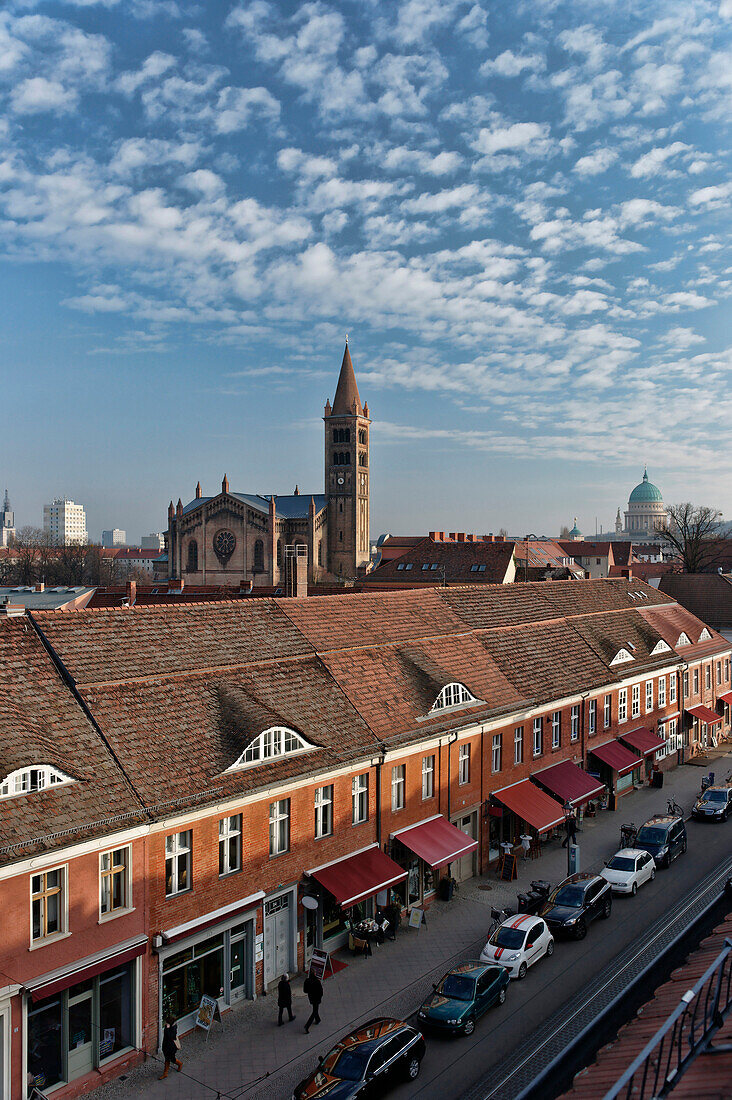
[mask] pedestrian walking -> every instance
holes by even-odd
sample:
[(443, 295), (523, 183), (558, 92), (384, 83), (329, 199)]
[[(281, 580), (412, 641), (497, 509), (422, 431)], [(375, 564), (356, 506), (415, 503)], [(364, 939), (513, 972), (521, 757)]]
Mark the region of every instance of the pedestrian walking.
[(565, 849), (569, 844), (576, 845), (576, 829), (577, 819), (573, 810), (568, 816), (565, 823), (567, 834), (561, 846)]
[(278, 985), (278, 1026), (282, 1026), (283, 1020), (283, 1014), (286, 1008), (287, 1010), (290, 1022), (295, 1019), (292, 1010), (292, 993), (288, 973), (282, 975)]
[(319, 1012), (319, 1008), (323, 995), (323, 989), (321, 981), (315, 975), (309, 974), (304, 983), (303, 990), (306, 994), (310, 1003), (312, 1010), (310, 1016), (305, 1025), (305, 1032), (309, 1034), (309, 1029), (313, 1022), (318, 1025), (321, 1022)]
[(177, 1037), (177, 1025), (172, 1018), (166, 1017), (161, 1047), (165, 1062), (164, 1071), (159, 1080), (167, 1078), (169, 1072), (170, 1064), (175, 1061), (179, 1073), (182, 1069), (182, 1063), (178, 1057), (178, 1052), (180, 1048), (180, 1043)]

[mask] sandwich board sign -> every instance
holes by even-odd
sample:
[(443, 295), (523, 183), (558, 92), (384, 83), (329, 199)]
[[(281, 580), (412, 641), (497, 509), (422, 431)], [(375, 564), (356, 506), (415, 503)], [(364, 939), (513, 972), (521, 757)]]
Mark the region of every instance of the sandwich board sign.
[(209, 996), (204, 994), (201, 998), (195, 1022), (195, 1026), (204, 1029), (207, 1034), (207, 1038), (214, 1020), (218, 1019), (219, 1022), (222, 1023), (218, 1000)]

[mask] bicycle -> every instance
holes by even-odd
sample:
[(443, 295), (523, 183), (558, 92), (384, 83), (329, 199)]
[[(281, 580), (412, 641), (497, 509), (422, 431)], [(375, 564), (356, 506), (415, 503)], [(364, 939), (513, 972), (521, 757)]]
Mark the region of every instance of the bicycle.
[(492, 920), (487, 933), (487, 939), (489, 939), (505, 920), (514, 915), (514, 911), (509, 907), (498, 909), (492, 906), (491, 913)]
[(669, 815), (679, 816), (684, 817), (684, 812), (682, 807), (672, 799), (667, 799), (667, 811)]

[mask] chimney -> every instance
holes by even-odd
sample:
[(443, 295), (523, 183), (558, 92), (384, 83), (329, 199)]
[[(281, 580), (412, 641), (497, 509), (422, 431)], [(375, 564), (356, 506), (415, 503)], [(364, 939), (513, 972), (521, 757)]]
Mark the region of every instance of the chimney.
[(35, 584), (34, 591), (39, 593), (43, 593), (45, 589), (45, 583), (42, 581)]
[(499, 535), (495, 537), (495, 542), (505, 542), (505, 536), (501, 535)]
[(466, 535), (466, 541), (470, 543), (472, 543), (476, 541), (476, 535), (470, 533)]
[(455, 541), (456, 537), (456, 533), (454, 532), (450, 532), (449, 535), (449, 540), (454, 541)]
[(437, 532), (435, 531), (429, 531), (428, 534), (429, 539), (434, 542), (438, 541)]
[(128, 580), (126, 584), (126, 597), (128, 602), (128, 606), (133, 607), (136, 602), (136, 581), (132, 580)]
[(305, 598), (308, 594), (308, 562), (307, 547), (301, 543), (293, 545), (286, 545), (284, 549), (285, 565), (285, 596), (295, 598)]
[(172, 579), (169, 581), (168, 588), (169, 594), (182, 594), (184, 586), (184, 577), (179, 579)]
[(0, 617), (20, 617), (25, 615), (25, 607), (21, 604), (12, 604), (10, 601), (10, 597), (6, 597), (0, 604)]
[(458, 532), (457, 535), (457, 541), (463, 543), (466, 541), (466, 536), (464, 532)]

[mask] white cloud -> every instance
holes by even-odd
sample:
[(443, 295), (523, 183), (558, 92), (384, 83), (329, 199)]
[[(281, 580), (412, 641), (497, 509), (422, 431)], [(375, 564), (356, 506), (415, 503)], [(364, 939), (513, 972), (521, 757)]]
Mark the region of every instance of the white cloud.
[(11, 108), (17, 114), (33, 114), (47, 112), (68, 113), (76, 108), (78, 101), (78, 94), (75, 89), (66, 87), (58, 81), (39, 76), (24, 80), (11, 92)]
[(617, 151), (611, 148), (602, 147), (578, 159), (574, 166), (573, 171), (584, 177), (597, 175), (604, 172), (616, 162), (618, 158)]
[(139, 70), (124, 72), (116, 80), (116, 88), (126, 95), (131, 95), (142, 86), (155, 80), (176, 65), (176, 59), (171, 55), (160, 51), (156, 51), (146, 58)]
[(425, 175), (441, 176), (454, 173), (463, 163), (463, 157), (455, 151), (444, 151), (434, 154), (424, 150), (409, 149), (403, 146), (394, 146), (380, 156), (379, 161), (384, 170), (391, 172), (414, 171)]
[(542, 71), (546, 64), (543, 56), (536, 54), (516, 54), (510, 50), (506, 50), (493, 59), (484, 62), (479, 71), (481, 75), (488, 76), (493, 75), (507, 77), (515, 77), (525, 71), (536, 72)]
[(664, 147), (656, 147), (641, 156), (630, 168), (630, 174), (635, 178), (655, 175), (662, 171), (667, 171), (667, 161), (676, 157), (685, 152), (690, 148), (687, 144), (678, 141)]
[(555, 150), (555, 144), (551, 139), (549, 125), (545, 123), (521, 122), (505, 126), (497, 125), (490, 128), (481, 128), (474, 142), (474, 149), (490, 157), (498, 153), (511, 152), (519, 153), (534, 158), (546, 157)]
[(243, 88), (225, 87), (220, 92), (213, 113), (215, 129), (220, 133), (226, 134), (246, 128), (253, 118), (272, 120), (279, 119), (280, 105), (277, 99), (264, 87)]
[(681, 214), (681, 210), (676, 207), (663, 205), (654, 200), (642, 198), (635, 198), (619, 204), (619, 218), (621, 226), (637, 226), (647, 224), (653, 221), (673, 221)]
[(732, 193), (732, 183), (710, 186), (696, 190), (689, 197), (689, 203), (693, 206), (699, 206), (716, 207), (726, 205)]

